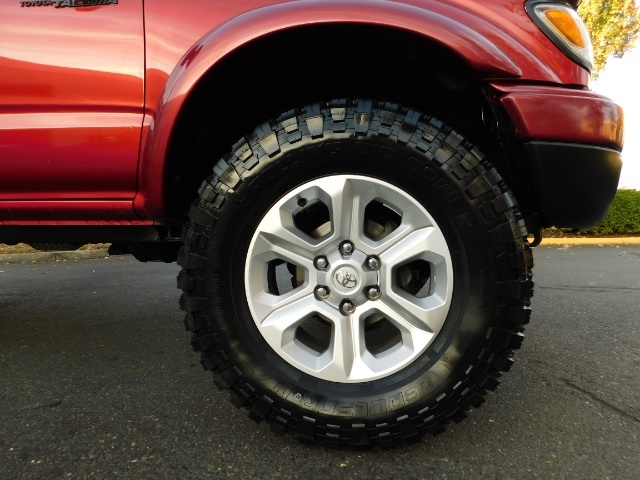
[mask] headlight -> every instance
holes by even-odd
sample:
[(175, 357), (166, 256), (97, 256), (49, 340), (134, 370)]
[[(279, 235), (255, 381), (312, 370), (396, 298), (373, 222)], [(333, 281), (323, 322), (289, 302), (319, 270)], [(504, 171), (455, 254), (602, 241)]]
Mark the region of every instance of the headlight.
[(526, 3), (525, 7), (527, 12), (534, 22), (563, 53), (580, 65), (591, 71), (594, 63), (593, 48), (589, 34), (575, 10), (566, 4), (558, 3), (552, 3), (538, 0), (534, 0)]

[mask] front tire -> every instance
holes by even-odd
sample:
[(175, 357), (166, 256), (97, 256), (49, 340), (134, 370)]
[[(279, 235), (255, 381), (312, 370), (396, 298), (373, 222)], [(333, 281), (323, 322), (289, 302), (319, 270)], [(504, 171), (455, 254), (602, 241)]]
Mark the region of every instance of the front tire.
[(179, 260), (182, 270), (178, 278), (187, 329), (194, 333), (192, 344), (202, 355), (202, 366), (213, 371), (217, 387), (231, 389), (234, 404), (247, 407), (253, 420), (267, 420), (278, 433), (293, 429), (300, 438), (331, 444), (386, 444), (441, 432), (450, 420), (458, 421), (483, 402), (486, 391), (496, 388), (500, 374), (511, 367), (513, 350), (521, 346), (523, 325), (528, 322), (532, 259), (515, 200), (498, 173), (475, 147), (439, 120), (393, 104), (362, 100), (329, 102), (286, 113), (239, 141), (203, 184), (189, 214)]

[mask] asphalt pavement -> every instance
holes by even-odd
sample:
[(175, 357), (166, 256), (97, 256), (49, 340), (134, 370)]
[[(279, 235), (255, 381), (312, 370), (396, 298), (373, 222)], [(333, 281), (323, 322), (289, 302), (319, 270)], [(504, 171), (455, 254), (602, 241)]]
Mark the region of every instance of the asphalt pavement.
[(297, 443), (292, 435), (280, 436), (248, 419), (246, 412), (228, 403), (228, 394), (217, 390), (189, 347), (189, 335), (183, 329), (175, 278), (179, 268), (174, 264), (140, 264), (130, 257), (0, 265), (0, 479), (114, 478), (241, 478), (458, 479), (463, 478), (638, 479), (640, 462), (640, 246), (557, 246), (537, 247), (532, 320), (515, 364), (495, 393), (464, 422), (451, 426), (444, 434), (401, 449), (365, 451), (333, 450)]

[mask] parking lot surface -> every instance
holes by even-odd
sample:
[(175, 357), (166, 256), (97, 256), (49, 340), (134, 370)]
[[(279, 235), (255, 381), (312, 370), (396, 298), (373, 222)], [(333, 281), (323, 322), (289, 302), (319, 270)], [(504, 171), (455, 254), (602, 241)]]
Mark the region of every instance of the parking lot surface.
[(552, 246), (536, 248), (534, 311), (522, 349), (516, 353), (516, 363), (484, 405), (461, 424), (451, 425), (444, 434), (401, 449), (365, 451), (333, 450), (297, 443), (292, 435), (280, 436), (248, 419), (246, 412), (228, 403), (228, 394), (217, 390), (189, 347), (189, 335), (183, 329), (175, 278), (179, 268), (174, 264), (141, 264), (128, 257), (35, 264), (0, 265), (0, 479), (109, 478), (301, 478), (431, 479), (490, 478), (635, 479), (640, 471), (640, 246), (619, 246)]

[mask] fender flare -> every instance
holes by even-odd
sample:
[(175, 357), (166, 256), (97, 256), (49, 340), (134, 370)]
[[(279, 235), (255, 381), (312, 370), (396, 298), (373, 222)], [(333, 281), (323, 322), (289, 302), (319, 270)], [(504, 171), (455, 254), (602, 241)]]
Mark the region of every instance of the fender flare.
[[(471, 13), (441, 2), (428, 1), (421, 7), (401, 3), (370, 0), (358, 0), (347, 2), (343, 0), (304, 0), (262, 7), (237, 16), (211, 30), (187, 51), (169, 77), (152, 118), (148, 119), (149, 129), (141, 160), (139, 192), (134, 202), (137, 213), (154, 218), (162, 218), (164, 211), (164, 166), (173, 127), (189, 94), (199, 80), (222, 59), (239, 48), (269, 34), (289, 28), (328, 23), (356, 23), (403, 29), (426, 37), (447, 47), (463, 59), (482, 78), (519, 78), (523, 71), (508, 54), (497, 46), (489, 37), (501, 39), (503, 45), (520, 43), (497, 26)], [(539, 76), (554, 80), (552, 72), (536, 59), (530, 59), (529, 69)]]

